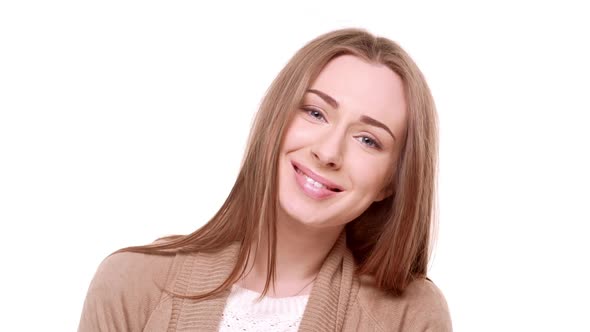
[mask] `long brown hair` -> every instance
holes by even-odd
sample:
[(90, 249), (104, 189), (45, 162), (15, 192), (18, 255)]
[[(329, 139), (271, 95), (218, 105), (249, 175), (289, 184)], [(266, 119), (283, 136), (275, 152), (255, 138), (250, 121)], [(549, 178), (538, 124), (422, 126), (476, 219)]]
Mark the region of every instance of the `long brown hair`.
[(227, 279), (212, 292), (189, 297), (196, 299), (208, 298), (226, 290), (244, 274), (252, 244), (260, 240), (260, 234), (266, 235), (268, 267), (264, 295), (274, 280), (275, 270), (276, 230), (275, 223), (278, 204), (277, 184), (278, 158), (283, 135), (294, 111), (299, 107), (305, 92), (328, 62), (338, 56), (346, 54), (357, 56), (368, 62), (386, 65), (402, 78), (408, 111), (408, 121), (405, 142), (390, 183), (393, 194), (384, 200), (374, 203), (361, 215), (346, 226), (347, 243), (357, 262), (359, 273), (373, 276), (379, 288), (400, 294), (413, 279), (426, 276), (431, 230), (434, 220), (437, 161), (437, 121), (434, 103), (429, 89), (421, 72), (407, 53), (396, 43), (359, 29), (343, 29), (324, 34), (308, 43), (295, 54), (274, 80), (262, 101), (251, 131), (240, 172), (228, 197), (219, 210), (209, 222), (191, 234), (166, 238), (166, 240), (149, 245), (125, 248), (120, 250), (154, 254), (172, 254), (178, 252), (207, 252), (220, 250), (237, 241), (241, 243), (236, 265)]

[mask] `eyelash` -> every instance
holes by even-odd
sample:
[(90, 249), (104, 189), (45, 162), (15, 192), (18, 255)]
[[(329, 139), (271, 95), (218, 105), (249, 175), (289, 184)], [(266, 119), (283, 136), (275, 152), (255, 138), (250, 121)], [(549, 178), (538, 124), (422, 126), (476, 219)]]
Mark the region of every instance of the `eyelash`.
[(314, 112), (318, 114), (322, 117), (324, 122), (327, 122), (322, 112), (317, 109), (310, 107), (303, 107), (303, 110), (310, 116), (317, 120), (321, 120), (319, 118), (311, 114)]
[[(311, 107), (302, 107), (303, 111), (309, 116), (316, 120), (321, 120), (319, 121), (327, 122), (322, 112), (319, 110), (315, 108)], [(381, 145), (374, 139), (368, 136), (360, 136), (359, 138), (363, 139), (367, 139), (369, 141), (368, 143), (362, 142), (360, 142), (364, 144), (371, 148), (378, 149), (376, 150), (381, 150)], [(313, 112), (317, 115), (321, 116), (322, 120), (317, 116), (312, 115), (312, 111)]]
[(368, 146), (376, 149), (381, 150), (381, 146), (377, 142), (376, 140), (371, 138), (367, 136), (362, 136), (359, 138), (364, 138), (368, 139), (371, 143), (364, 143)]

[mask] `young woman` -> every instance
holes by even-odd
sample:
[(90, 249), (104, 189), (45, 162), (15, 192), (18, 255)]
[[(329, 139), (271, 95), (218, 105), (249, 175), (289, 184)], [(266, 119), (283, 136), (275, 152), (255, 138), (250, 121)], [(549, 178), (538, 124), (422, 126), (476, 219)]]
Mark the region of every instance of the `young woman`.
[(426, 276), (436, 188), (437, 134), (435, 107), (428, 87), (420, 71), (408, 55), (395, 42), (355, 29), (344, 29), (322, 35), (299, 50), (273, 82), (259, 109), (239, 175), (227, 200), (210, 221), (192, 234), (165, 238), (145, 246), (125, 248), (110, 256), (101, 264), (89, 288), (80, 323), (79, 331), (451, 331), (451, 323), (446, 303), (440, 291)]

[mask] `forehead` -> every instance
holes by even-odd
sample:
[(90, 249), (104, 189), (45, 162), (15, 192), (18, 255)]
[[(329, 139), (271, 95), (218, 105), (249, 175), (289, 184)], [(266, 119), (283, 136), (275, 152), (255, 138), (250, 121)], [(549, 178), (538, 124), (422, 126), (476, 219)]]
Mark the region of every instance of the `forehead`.
[(345, 111), (370, 116), (384, 123), (397, 133), (401, 133), (405, 130), (406, 106), (402, 79), (393, 71), (385, 65), (369, 63), (353, 55), (344, 55), (331, 60), (322, 70), (310, 88), (319, 90), (333, 97)]

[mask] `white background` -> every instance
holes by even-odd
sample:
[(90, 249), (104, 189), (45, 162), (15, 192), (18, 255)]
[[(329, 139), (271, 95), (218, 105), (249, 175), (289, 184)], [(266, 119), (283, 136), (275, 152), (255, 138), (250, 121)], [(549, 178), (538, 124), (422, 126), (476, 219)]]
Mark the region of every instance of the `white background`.
[(296, 50), (319, 34), (341, 27), (361, 27), (399, 42), (415, 59), (431, 86), (440, 114), (440, 233), (430, 275), (444, 293), (450, 307), (455, 331), (590, 331), (589, 240), (589, 135), (590, 89), (589, 11), (579, 2), (470, 2), (375, 1), (298, 1), (288, 5), (256, 2), (140, 1), (3, 1), (0, 5), (0, 230), (2, 331), (75, 331), (86, 290), (98, 264), (107, 254), (121, 247), (148, 243), (162, 235), (192, 232), (209, 219), (224, 200), (237, 173), (249, 128), (258, 104), (273, 78)]

